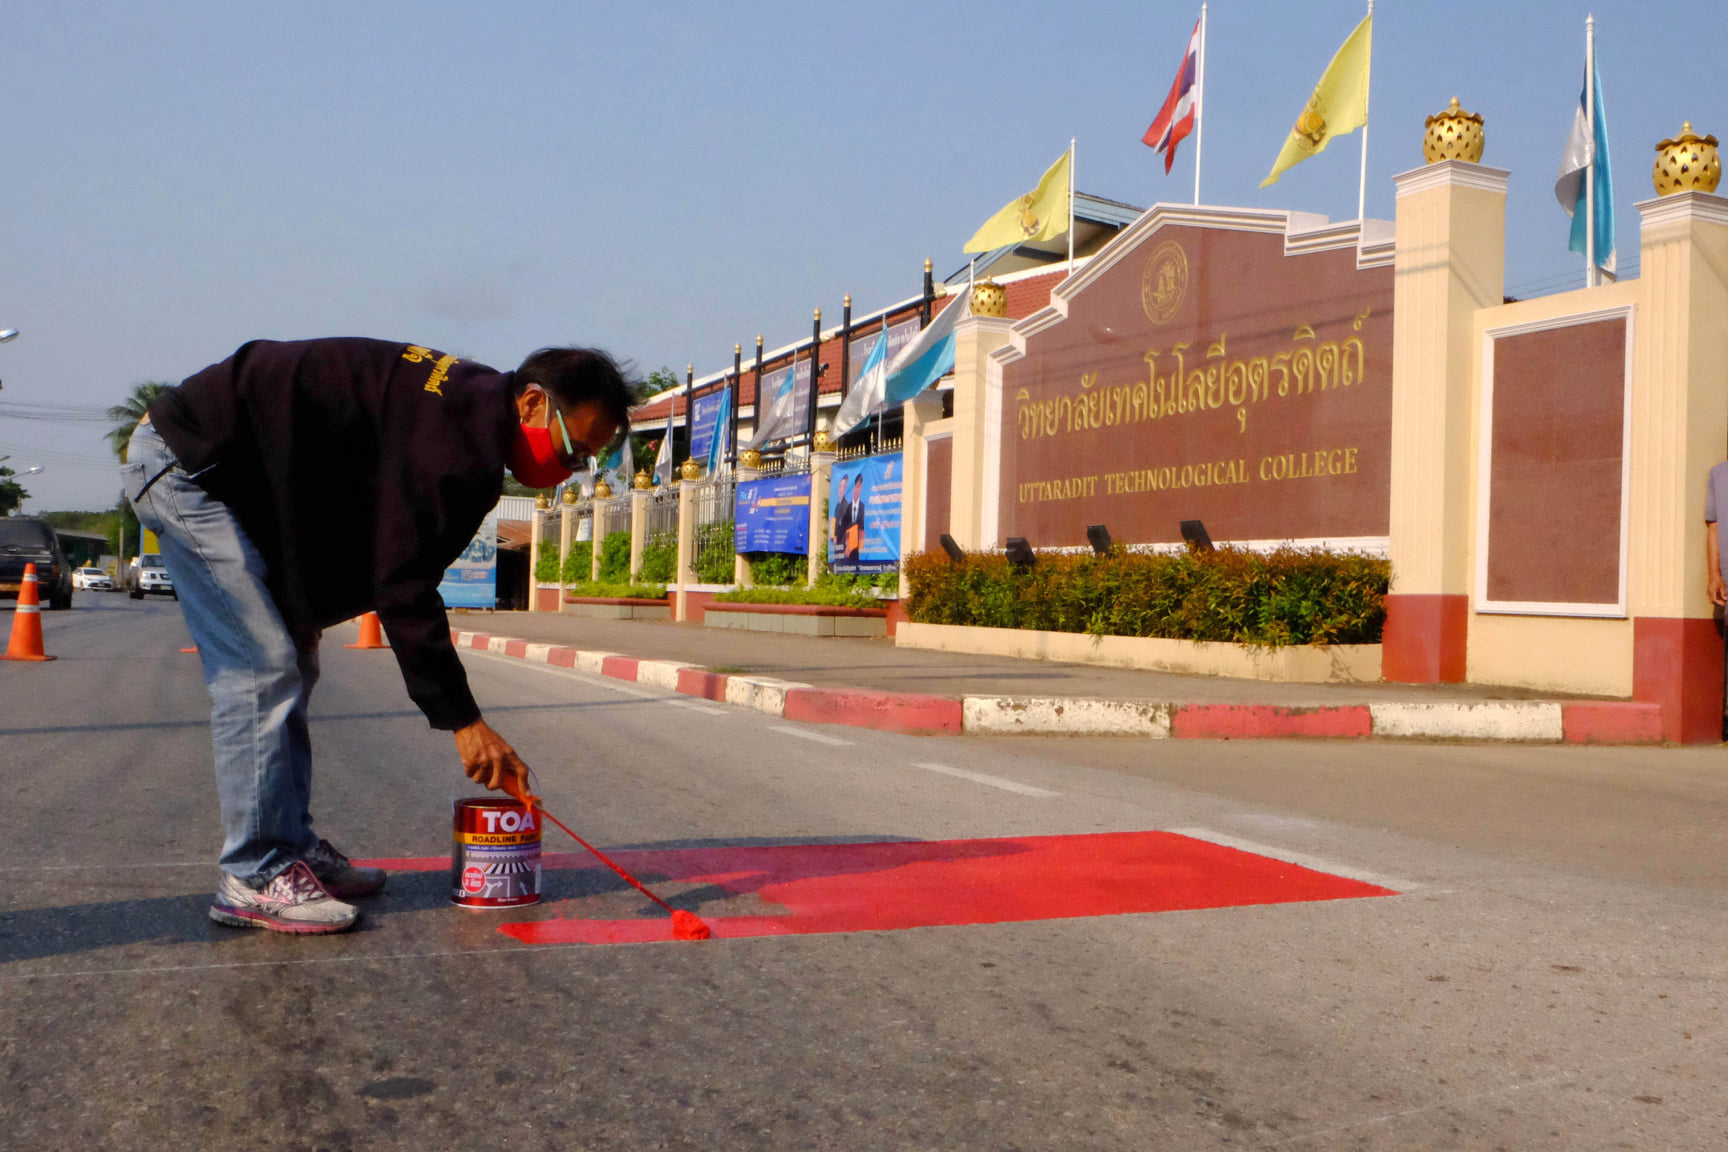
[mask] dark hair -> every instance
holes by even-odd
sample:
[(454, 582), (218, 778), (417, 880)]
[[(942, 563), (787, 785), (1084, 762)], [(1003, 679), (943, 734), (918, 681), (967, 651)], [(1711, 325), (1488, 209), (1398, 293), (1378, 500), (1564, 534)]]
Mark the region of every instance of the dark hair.
[(573, 408), (585, 402), (599, 402), (621, 432), (628, 432), (629, 414), (633, 401), (627, 366), (622, 366), (607, 353), (599, 349), (575, 347), (547, 347), (534, 352), (525, 359), (515, 373), (514, 388), (517, 395), (530, 383), (543, 388), (563, 405)]

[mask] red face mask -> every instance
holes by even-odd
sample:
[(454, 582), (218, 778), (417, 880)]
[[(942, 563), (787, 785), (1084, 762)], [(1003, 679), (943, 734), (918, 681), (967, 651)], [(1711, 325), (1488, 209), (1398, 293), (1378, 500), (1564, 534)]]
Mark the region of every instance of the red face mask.
[(567, 479), (573, 471), (560, 460), (554, 450), (551, 429), (544, 427), (533, 427), (519, 424), (512, 448), (510, 470), (517, 480), (531, 489), (551, 488)]

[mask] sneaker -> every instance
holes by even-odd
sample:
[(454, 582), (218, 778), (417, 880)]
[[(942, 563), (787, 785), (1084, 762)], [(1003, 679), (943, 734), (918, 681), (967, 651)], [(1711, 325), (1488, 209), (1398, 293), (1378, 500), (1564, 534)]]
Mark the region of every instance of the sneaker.
[(223, 871), (209, 916), (214, 921), (231, 926), (265, 928), (273, 931), (304, 934), (320, 934), (340, 932), (353, 927), (359, 916), (358, 910), (333, 898), (304, 861), (297, 861), (259, 890)]
[(302, 857), (329, 894), (341, 900), (351, 900), (370, 896), (382, 890), (387, 882), (384, 869), (356, 866), (343, 854), (322, 838), (315, 847), (305, 852)]

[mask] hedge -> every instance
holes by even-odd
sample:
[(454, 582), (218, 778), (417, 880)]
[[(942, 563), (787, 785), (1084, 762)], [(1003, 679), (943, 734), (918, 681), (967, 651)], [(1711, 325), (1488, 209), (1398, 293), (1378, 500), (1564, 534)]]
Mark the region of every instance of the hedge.
[(585, 581), (565, 590), (568, 595), (589, 597), (661, 600), (666, 598), (666, 587), (661, 583), (616, 583)]
[(799, 554), (772, 552), (753, 552), (744, 554), (750, 565), (751, 582), (756, 585), (780, 587), (806, 583), (808, 577), (808, 557)]
[(573, 543), (564, 560), (563, 567), (563, 583), (568, 584), (584, 583), (590, 580), (592, 572), (592, 544), (590, 540)]
[(873, 597), (861, 594), (850, 585), (834, 581), (825, 575), (811, 588), (796, 587), (792, 588), (754, 587), (720, 594), (715, 597), (716, 601), (738, 603), (811, 605), (859, 608), (877, 608), (885, 606)]
[(1385, 616), (1384, 603), (1390, 576), (1389, 562), (1356, 554), (1286, 548), (1267, 554), (1232, 548), (1165, 555), (1125, 552), (1119, 546), (1103, 557), (1089, 554), (1040, 554), (1031, 570), (1017, 573), (1000, 553), (971, 554), (957, 564), (940, 552), (914, 555), (905, 563), (910, 589), (907, 614), (914, 622), (1221, 642), (1276, 647), (1293, 645), (1379, 643)]
[(600, 561), (598, 571), (599, 580), (606, 583), (621, 584), (629, 582), (630, 556), (632, 544), (631, 534), (627, 531), (618, 531), (607, 534), (601, 546)]
[(675, 580), (677, 555), (677, 532), (671, 531), (649, 536), (644, 543), (637, 580), (644, 584), (663, 584)]

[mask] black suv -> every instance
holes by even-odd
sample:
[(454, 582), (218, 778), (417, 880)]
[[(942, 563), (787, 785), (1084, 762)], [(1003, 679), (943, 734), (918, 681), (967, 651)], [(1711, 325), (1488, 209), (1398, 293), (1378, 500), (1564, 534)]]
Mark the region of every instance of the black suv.
[(57, 611), (71, 607), (73, 569), (50, 525), (41, 520), (28, 517), (0, 517), (0, 598), (18, 599), (26, 564), (34, 562), (39, 583), (38, 590), (44, 604)]

